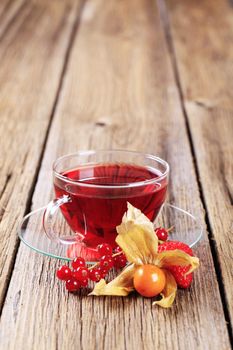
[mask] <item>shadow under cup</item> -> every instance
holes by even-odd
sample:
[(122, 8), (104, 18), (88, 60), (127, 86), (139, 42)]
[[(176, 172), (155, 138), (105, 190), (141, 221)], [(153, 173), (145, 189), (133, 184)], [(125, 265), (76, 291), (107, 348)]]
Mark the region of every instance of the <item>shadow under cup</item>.
[(56, 208), (60, 207), (63, 215), (74, 234), (71, 239), (84, 243), (87, 247), (94, 248), (99, 244), (104, 243), (108, 243), (115, 247), (116, 230), (116, 226), (120, 224), (123, 216), (127, 209), (127, 201), (139, 209), (152, 221), (156, 218), (165, 200), (168, 182), (169, 167), (167, 163), (161, 159), (152, 155), (126, 151), (86, 151), (62, 157), (57, 160), (54, 165), (54, 187), (57, 199), (55, 201)]

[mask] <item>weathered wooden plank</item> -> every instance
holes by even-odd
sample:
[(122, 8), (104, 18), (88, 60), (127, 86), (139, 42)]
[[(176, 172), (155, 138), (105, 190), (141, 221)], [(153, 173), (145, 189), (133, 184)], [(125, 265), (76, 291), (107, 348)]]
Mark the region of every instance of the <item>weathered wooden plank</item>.
[(12, 1), (10, 0), (2, 0), (0, 3), (0, 40), (6, 33), (11, 27), (13, 22), (14, 22), (17, 17), (21, 17), (22, 19), (22, 16), (20, 15), (27, 6), (27, 4), (25, 0)]
[(230, 313), (231, 320), (233, 323), (233, 295), (232, 291), (233, 269), (233, 253), (232, 246), (233, 220), (233, 141), (233, 49), (232, 45), (233, 39), (233, 8), (229, 1), (203, 1), (200, 7), (194, 0), (188, 2), (181, 0), (176, 2), (168, 1), (168, 5), (171, 24), (172, 37), (176, 55), (185, 108), (187, 112), (201, 184), (212, 234), (217, 253), (219, 268), (227, 299), (227, 306)]
[[(33, 1), (26, 4), (14, 19), (8, 23), (8, 27), (1, 39), (0, 48), (1, 65), (0, 76), (0, 113), (1, 117), (0, 130), (0, 167), (1, 171), (0, 186), (0, 230), (1, 234), (0, 241), (1, 248), (0, 253), (0, 307), (8, 284), (8, 276), (14, 260), (17, 243), (16, 229), (18, 220), (24, 213), (33, 183), (35, 177), (37, 173), (37, 169), (50, 120), (64, 65), (65, 57), (73, 27), (76, 20), (79, 3), (54, 1), (50, 3), (46, 1)], [(8, 10), (12, 13), (15, 8), (12, 1)], [(0, 32), (7, 22), (3, 21), (0, 25)]]
[[(196, 213), (204, 224), (203, 212), (200, 198), (182, 110), (163, 33), (159, 23), (157, 10), (153, 1), (143, 0), (113, 1), (90, 0), (85, 6), (79, 33), (75, 41), (66, 77), (49, 136), (39, 177), (33, 198), (33, 208), (43, 205), (51, 198), (52, 184), (51, 168), (52, 162), (57, 156), (80, 149), (97, 148), (122, 148), (142, 150), (157, 154), (168, 160), (171, 165), (170, 201)], [(203, 240), (197, 251), (201, 259), (201, 267), (195, 276), (195, 281), (190, 291), (179, 291), (176, 303), (170, 311), (152, 307), (151, 300), (133, 296), (126, 298), (95, 298), (87, 297), (84, 291), (80, 297), (66, 294), (63, 287), (54, 277), (55, 268), (59, 263), (31, 252), (24, 245), (20, 246), (2, 315), (0, 340), (3, 347), (9, 349), (20, 348), (29, 349), (33, 348), (48, 349), (64, 348), (75, 349), (158, 349), (229, 349), (229, 343), (219, 291), (207, 238)]]

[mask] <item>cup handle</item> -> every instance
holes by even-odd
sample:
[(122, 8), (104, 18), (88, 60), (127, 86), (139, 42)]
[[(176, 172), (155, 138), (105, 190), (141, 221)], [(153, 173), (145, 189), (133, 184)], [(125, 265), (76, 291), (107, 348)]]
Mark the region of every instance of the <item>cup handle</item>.
[(58, 243), (63, 243), (68, 244), (77, 243), (77, 237), (75, 236), (66, 236), (58, 237), (54, 231), (52, 227), (52, 223), (53, 221), (54, 215), (60, 207), (64, 204), (71, 202), (71, 198), (67, 195), (62, 195), (64, 196), (55, 199), (50, 202), (47, 206), (44, 211), (43, 218), (43, 227), (46, 234), (49, 238), (50, 240), (60, 242)]

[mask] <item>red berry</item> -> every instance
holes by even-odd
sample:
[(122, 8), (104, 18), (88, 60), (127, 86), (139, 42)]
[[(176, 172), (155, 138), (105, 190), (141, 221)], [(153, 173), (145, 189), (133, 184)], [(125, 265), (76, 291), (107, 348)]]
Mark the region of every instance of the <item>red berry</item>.
[(83, 279), (79, 281), (81, 282), (80, 283), (81, 287), (87, 287), (88, 283), (88, 279)]
[(114, 265), (115, 268), (118, 269), (125, 267), (127, 263), (127, 260), (125, 254), (121, 253), (123, 254), (113, 257)]
[(78, 282), (74, 277), (71, 277), (70, 279), (66, 281), (66, 288), (69, 292), (73, 292), (79, 290), (80, 286), (79, 280)]
[(85, 267), (79, 266), (81, 267), (79, 267), (72, 272), (73, 277), (80, 281), (86, 279), (88, 279), (89, 274), (89, 270)]
[(103, 269), (101, 270), (102, 274), (102, 278), (103, 278), (107, 275), (109, 271), (107, 269)]
[(102, 256), (107, 255), (112, 255), (112, 250), (113, 250), (110, 244), (105, 243), (101, 243), (103, 244), (98, 245), (97, 249), (99, 254)]
[(186, 289), (186, 288), (190, 287), (193, 278), (192, 273), (185, 275), (189, 269), (191, 267), (189, 266), (171, 266), (170, 265), (169, 270), (173, 275), (175, 279), (178, 286), (178, 287)]
[(114, 253), (118, 253), (122, 252), (122, 251), (121, 247), (117, 246), (114, 250)]
[(118, 269), (119, 268), (118, 265), (118, 260), (119, 256), (115, 256), (113, 257), (114, 267)]
[(100, 267), (104, 269), (109, 270), (114, 266), (114, 264), (112, 256), (107, 255), (103, 255), (105, 256), (102, 256), (99, 262)]
[(101, 272), (99, 268), (94, 268), (90, 270), (89, 273), (89, 277), (92, 281), (96, 282), (101, 281), (99, 280), (103, 277), (102, 276)]
[(81, 257), (76, 257), (72, 262), (72, 266), (74, 269), (78, 269), (77, 268), (82, 266), (85, 267), (85, 260)]
[(166, 241), (168, 237), (168, 233), (166, 229), (162, 228), (158, 227), (160, 228), (156, 228), (155, 231), (156, 234), (159, 240)]
[[(192, 279), (193, 278), (192, 273), (185, 275), (190, 268), (190, 266), (180, 266), (176, 265), (178, 266), (170, 266), (166, 268), (173, 274), (177, 284), (180, 288), (187, 288), (191, 285)], [(193, 252), (191, 248), (189, 246), (182, 242), (176, 241), (168, 241), (158, 246), (158, 251), (159, 253), (165, 251), (174, 250), (178, 249), (183, 251), (191, 256), (193, 256)]]
[(102, 277), (103, 278), (108, 274), (109, 270), (104, 268), (100, 266), (99, 266), (95, 269), (97, 269)]
[(175, 249), (181, 250), (190, 255), (191, 256), (193, 256), (193, 252), (191, 248), (186, 244), (182, 242), (178, 241), (168, 241), (163, 243), (158, 246), (158, 252), (160, 252), (170, 250), (177, 250)]
[(104, 268), (100, 266), (96, 267), (96, 270), (100, 273), (101, 277), (101, 278), (105, 278), (105, 277), (109, 272), (109, 270)]
[(65, 265), (61, 266), (60, 267), (57, 271), (56, 274), (58, 279), (63, 280), (69, 280), (72, 276), (72, 275), (71, 271), (69, 267)]

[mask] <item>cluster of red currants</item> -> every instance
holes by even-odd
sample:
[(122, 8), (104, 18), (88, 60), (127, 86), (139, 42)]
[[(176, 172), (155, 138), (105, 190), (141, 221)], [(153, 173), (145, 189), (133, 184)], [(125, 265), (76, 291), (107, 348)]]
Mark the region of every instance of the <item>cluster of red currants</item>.
[[(59, 279), (66, 282), (66, 289), (71, 292), (77, 291), (83, 287), (87, 287), (89, 280), (96, 282), (103, 278), (108, 274), (109, 270), (113, 268), (120, 269), (126, 266), (127, 260), (125, 254), (122, 252), (120, 247), (118, 245), (114, 250), (108, 243), (104, 243), (97, 246), (98, 252), (101, 257), (98, 263), (91, 267), (87, 267), (85, 260), (81, 257), (77, 257), (71, 262), (72, 268), (66, 265), (63, 265), (58, 269), (56, 274)], [(167, 230), (163, 228), (159, 227), (155, 229), (155, 233), (160, 241), (166, 241), (168, 238), (168, 233), (170, 229)]]
[(113, 248), (108, 243), (104, 243), (97, 246), (98, 252), (101, 257), (98, 263), (91, 267), (87, 267), (85, 260), (81, 257), (77, 257), (71, 262), (72, 268), (66, 265), (62, 265), (57, 271), (56, 276), (57, 274), (58, 279), (62, 280), (66, 282), (66, 289), (71, 292), (77, 291), (83, 287), (87, 287), (89, 280), (96, 282), (105, 277), (108, 273), (110, 269), (114, 268), (119, 269), (125, 267), (127, 263), (126, 257), (121, 250), (119, 246), (113, 250)]

